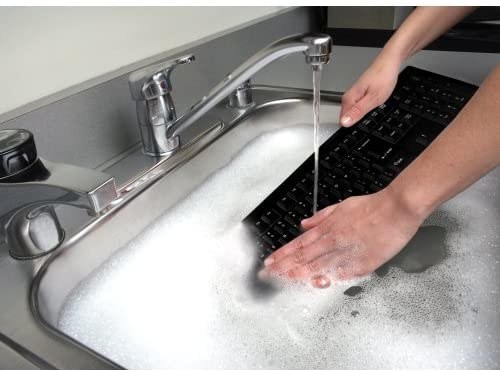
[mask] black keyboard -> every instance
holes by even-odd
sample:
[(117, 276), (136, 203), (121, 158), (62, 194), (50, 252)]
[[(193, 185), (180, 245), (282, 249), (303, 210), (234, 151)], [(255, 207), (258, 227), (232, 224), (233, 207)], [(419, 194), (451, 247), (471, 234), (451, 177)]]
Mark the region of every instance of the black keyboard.
[[(340, 128), (319, 149), (319, 165), (318, 210), (352, 196), (374, 193), (385, 187), (413, 160), (420, 154), (453, 119), (476, 91), (476, 86), (457, 80), (413, 67), (406, 67), (399, 75), (396, 87), (390, 98), (384, 103), (364, 116), (357, 124), (349, 128)], [(244, 221), (255, 238), (258, 249), (259, 263), (271, 253), (296, 237), (301, 233), (300, 220), (312, 216), (314, 172), (314, 153), (289, 177), (256, 208)]]

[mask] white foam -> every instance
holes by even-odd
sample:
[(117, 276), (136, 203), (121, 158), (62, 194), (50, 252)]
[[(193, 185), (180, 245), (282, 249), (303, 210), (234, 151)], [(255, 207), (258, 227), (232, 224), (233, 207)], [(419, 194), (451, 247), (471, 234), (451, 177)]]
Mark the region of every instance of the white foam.
[[(408, 274), (393, 267), (384, 278), (374, 276), (347, 283), (339, 283), (323, 291), (302, 285), (290, 285), (268, 298), (256, 298), (247, 285), (255, 258), (255, 249), (246, 242), (244, 230), (239, 222), (311, 152), (310, 142), (302, 140), (312, 136), (310, 127), (296, 127), (263, 135), (254, 141), (226, 166), (149, 228), (141, 237), (113, 256), (71, 293), (60, 315), (59, 327), (71, 336), (127, 368), (422, 368), (481, 368), (498, 366), (500, 344), (496, 311), (499, 301), (489, 292), (497, 290), (499, 208), (488, 204), (500, 178), (497, 172), (447, 204), (425, 224), (446, 227), (449, 256), (444, 262), (418, 274)], [(365, 288), (362, 293), (353, 297), (344, 296), (343, 292), (355, 283)]]

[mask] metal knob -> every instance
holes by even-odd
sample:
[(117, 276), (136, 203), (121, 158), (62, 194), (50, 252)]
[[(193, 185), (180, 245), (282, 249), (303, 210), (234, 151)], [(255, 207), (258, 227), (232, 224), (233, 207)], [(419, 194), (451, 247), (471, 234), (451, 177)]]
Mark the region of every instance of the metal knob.
[(38, 158), (34, 140), (32, 133), (23, 129), (5, 129), (0, 131), (0, 179), (14, 175), (24, 170), (32, 165)]

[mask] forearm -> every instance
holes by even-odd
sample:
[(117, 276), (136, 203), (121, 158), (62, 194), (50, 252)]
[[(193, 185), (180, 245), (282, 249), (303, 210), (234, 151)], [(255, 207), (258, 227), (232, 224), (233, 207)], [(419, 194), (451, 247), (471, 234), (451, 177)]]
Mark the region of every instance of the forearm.
[(500, 164), (500, 64), (486, 79), (480, 88), (450, 125), (432, 142), (430, 146), (389, 185), (388, 190), (405, 204), (408, 208), (424, 218), (438, 206), (463, 190)]
[(412, 12), (386, 44), (379, 56), (382, 59), (390, 58), (392, 60), (396, 60), (401, 63), (429, 44), (473, 11), (476, 7), (418, 7)]

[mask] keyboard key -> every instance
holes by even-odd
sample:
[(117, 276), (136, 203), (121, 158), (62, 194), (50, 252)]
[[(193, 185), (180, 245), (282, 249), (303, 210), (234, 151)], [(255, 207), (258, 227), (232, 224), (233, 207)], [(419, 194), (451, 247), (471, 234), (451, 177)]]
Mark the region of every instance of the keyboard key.
[(298, 202), (298, 198), (297, 197), (294, 193), (290, 192), (287, 192), (286, 195), (287, 197), (295, 202)]
[(351, 188), (352, 187), (351, 183), (344, 179), (340, 179), (342, 180), (339, 180), (339, 186), (343, 188), (345, 190), (347, 190)]
[(354, 182), (353, 185), (353, 189), (357, 191), (362, 194), (363, 193), (366, 191), (365, 184), (364, 184), (360, 182)]
[(273, 230), (277, 235), (281, 236), (285, 233), (284, 231), (279, 225), (275, 225), (274, 227), (273, 225)]
[(458, 110), (458, 107), (452, 104), (448, 104), (444, 107), (449, 111), (454, 112)]
[(382, 156), (377, 153), (373, 151), (368, 151), (367, 154), (372, 158), (376, 160), (379, 160), (381, 157)]
[(262, 217), (261, 215), (259, 222), (261, 226), (265, 226), (266, 228), (270, 226), (274, 221), (270, 220), (267, 216), (263, 215)]
[(361, 175), (361, 171), (357, 169), (351, 169), (349, 172), (349, 175), (353, 178), (358, 180)]
[(384, 185), (385, 186), (387, 186), (391, 181), (392, 183), (392, 179), (383, 174), (381, 174), (380, 176), (379, 174), (379, 179), (380, 183)]
[(277, 205), (282, 211), (287, 212), (289, 211), (289, 207), (284, 203), (282, 201), (278, 201), (277, 204)]
[(358, 125), (358, 128), (366, 132), (370, 132), (374, 129), (377, 124), (374, 119), (370, 118), (365, 118), (367, 119), (363, 119)]
[(333, 168), (333, 166), (328, 162), (324, 160), (320, 160), (319, 162), (321, 166), (322, 166), (326, 169), (328, 170), (332, 170)]
[(381, 173), (385, 172), (384, 171), (384, 167), (379, 164), (375, 163), (373, 165), (372, 163), (372, 168), (378, 172)]
[(338, 146), (337, 146), (328, 154), (331, 156), (337, 161), (341, 159), (342, 157), (346, 152), (342, 147)]
[(354, 127), (352, 131), (350, 132), (350, 136), (356, 139), (356, 141), (359, 141), (365, 137), (365, 135), (362, 131), (355, 127)]
[(366, 172), (362, 174), (362, 177), (366, 180), (370, 181), (374, 181), (375, 179), (375, 177), (373, 173), (369, 172)]
[[(272, 249), (272, 241), (271, 244), (266, 241), (267, 240), (263, 238), (265, 237), (263, 236), (256, 238), (256, 244), (258, 249), (263, 253), (264, 253), (270, 249)], [(266, 238), (268, 239), (267, 236)]]
[(390, 111), (391, 107), (391, 104), (387, 102), (385, 102), (379, 106), (377, 110), (382, 113), (386, 113), (385, 114)]
[(356, 139), (354, 137), (348, 136), (341, 141), (341, 144), (347, 146), (349, 149), (356, 141)]
[(386, 135), (383, 138), (392, 144), (396, 144), (400, 139), (402, 136), (401, 132), (395, 129), (391, 131)]
[(300, 182), (297, 183), (297, 188), (298, 188), (307, 193), (310, 191), (310, 188), (305, 185), (304, 183)]
[(399, 130), (402, 134), (406, 132), (409, 128), (410, 127), (409, 124), (402, 121), (398, 121), (394, 126), (394, 129)]
[(290, 235), (294, 238), (299, 236), (301, 233), (299, 229), (293, 227), (292, 226), (289, 230)]
[(268, 226), (272, 224), (274, 222), (272, 221), (266, 216), (262, 216), (261, 218), (261, 222), (267, 224)]
[(306, 210), (303, 208), (297, 205), (296, 207), (295, 205), (295, 211), (300, 215), (305, 217), (308, 214)]
[(427, 147), (430, 143), (430, 139), (428, 135), (422, 133), (416, 138), (415, 142), (425, 147)]
[(365, 155), (365, 151), (372, 140), (373, 139), (369, 138), (365, 140), (354, 149), (356, 150), (353, 150), (353, 154), (363, 157)]
[(332, 188), (330, 191), (334, 200), (337, 201), (341, 200), (342, 196), (339, 190), (338, 192), (338, 189)]
[(342, 162), (345, 166), (350, 168), (354, 166), (354, 163), (351, 156), (351, 159), (350, 157), (346, 157)]
[(397, 173), (398, 173), (412, 160), (414, 160), (409, 155), (402, 152), (400, 152), (390, 159), (388, 168), (393, 171)]
[(274, 210), (270, 210), (272, 211), (269, 211), (264, 215), (261, 217), (261, 220), (269, 224), (270, 225), (276, 221), (280, 218), (280, 215), (276, 212)]
[(337, 168), (334, 168), (332, 172), (336, 175), (341, 177), (345, 175), (345, 171), (339, 167), (335, 167)]
[[(263, 241), (264, 241), (268, 244), (269, 248), (274, 249), (278, 248), (277, 247), (276, 243), (273, 241), (275, 240), (268, 235), (266, 234), (261, 237)], [(271, 235), (274, 237), (274, 236), (272, 233)]]
[(408, 112), (404, 114), (403, 119), (405, 121), (409, 123), (413, 123), (413, 122), (416, 118), (414, 114), (409, 112)]
[(292, 227), (300, 227), (300, 223), (293, 218), (289, 215), (288, 215), (284, 217), (284, 220), (289, 223)]
[(364, 168), (369, 168), (370, 166), (369, 162), (365, 160), (361, 159), (359, 161), (358, 159), (358, 164)]
[(390, 116), (386, 118), (385, 118), (383, 122), (384, 126), (388, 127), (389, 128), (393, 128), (393, 127), (396, 123), (396, 119), (394, 117)]
[(318, 201), (318, 210), (322, 209), (332, 204), (327, 199), (323, 198), (319, 198)]
[(375, 109), (377, 110), (373, 111), (369, 114), (369, 118), (373, 120), (379, 120), (384, 116), (381, 110)]

